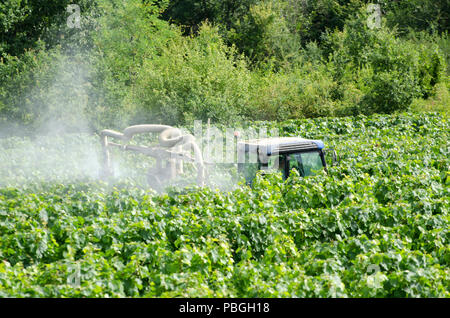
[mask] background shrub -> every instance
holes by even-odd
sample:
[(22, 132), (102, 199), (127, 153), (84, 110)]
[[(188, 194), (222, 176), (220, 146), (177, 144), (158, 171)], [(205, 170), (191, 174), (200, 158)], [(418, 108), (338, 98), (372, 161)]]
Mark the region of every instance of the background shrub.
[(229, 123), (248, 114), (250, 73), (246, 66), (245, 60), (237, 55), (233, 47), (227, 47), (219, 35), (217, 29), (205, 23), (201, 27), (197, 36), (193, 38), (178, 37), (169, 42), (161, 51), (159, 55), (146, 58), (143, 63), (142, 69), (137, 76), (136, 83), (127, 101), (136, 106), (136, 113), (140, 121), (146, 120), (164, 122), (170, 124), (185, 123), (197, 119), (206, 120), (210, 118), (217, 122)]
[[(66, 1), (53, 6), (45, 1), (33, 3), (9, 0), (0, 4), (0, 130), (4, 133), (55, 130), (96, 130), (108, 127), (120, 129), (131, 124), (147, 122), (161, 122), (176, 125), (199, 119), (225, 123), (247, 120), (280, 120), (298, 118), (398, 112), (421, 106), (426, 110), (446, 110), (445, 97), (448, 93), (448, 76), (449, 46), (446, 3), (421, 0), (405, 3), (379, 1), (382, 15), (381, 28), (368, 28), (367, 1), (320, 0), (303, 2), (295, 1), (248, 0), (202, 1), (198, 0), (142, 1), (97, 0), (80, 2), (82, 28), (70, 29), (66, 24)], [(430, 20), (412, 22), (412, 16)]]

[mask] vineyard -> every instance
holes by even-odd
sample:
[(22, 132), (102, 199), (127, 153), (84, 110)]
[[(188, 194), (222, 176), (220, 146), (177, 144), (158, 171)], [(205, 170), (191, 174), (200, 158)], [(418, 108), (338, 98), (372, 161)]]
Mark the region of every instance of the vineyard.
[(137, 172), (129, 178), (120, 177), (108, 183), (98, 180), (99, 137), (86, 134), (73, 134), (38, 138), (14, 137), (0, 139), (0, 297), (450, 297), (450, 238), (449, 234), (450, 180), (450, 124), (446, 113), (401, 113), (403, 114), (289, 120), (281, 123), (260, 121), (254, 127), (278, 128), (281, 135), (320, 139), (339, 153), (339, 164), (318, 175), (304, 178), (294, 173), (284, 182), (279, 174), (258, 176), (251, 188), (242, 182), (226, 191), (210, 187), (172, 187), (162, 194), (133, 183)]

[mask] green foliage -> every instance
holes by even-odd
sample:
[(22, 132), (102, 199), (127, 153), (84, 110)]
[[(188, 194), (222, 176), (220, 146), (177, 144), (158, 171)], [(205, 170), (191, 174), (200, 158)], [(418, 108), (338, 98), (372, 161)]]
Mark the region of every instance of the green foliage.
[(256, 0), (209, 0), (205, 1), (199, 0), (170, 0), (168, 5), (162, 16), (164, 19), (175, 23), (182, 26), (186, 34), (188, 34), (197, 32), (201, 24), (206, 21), (216, 24), (220, 24), (228, 28), (230, 27), (248, 13), (248, 11), (252, 5), (262, 1)]
[(291, 32), (297, 34), (300, 38), (303, 45), (313, 41), (320, 42), (324, 33), (328, 31), (342, 30), (347, 19), (357, 10), (364, 5), (364, 1), (320, 0), (315, 1), (284, 1), (286, 4), (284, 15), (289, 23)]
[(98, 20), (99, 30), (93, 36), (94, 48), (88, 56), (92, 72), (89, 108), (87, 112), (89, 119), (95, 127), (123, 127), (132, 121), (134, 104), (130, 105), (126, 103), (127, 95), (132, 94), (145, 60), (160, 55), (170, 40), (180, 36), (177, 31), (170, 27), (168, 23), (157, 18), (162, 9), (151, 1), (144, 2), (137, 0), (124, 2), (120, 1), (107, 0), (99, 2), (99, 10), (103, 13)]
[(300, 48), (300, 43), (299, 39), (295, 34), (290, 32), (288, 22), (278, 13), (283, 10), (287, 10), (285, 2), (263, 2), (250, 6), (248, 14), (238, 20), (231, 26), (226, 34), (226, 39), (233, 44), (251, 60), (253, 64), (273, 64), (276, 68), (287, 64), (295, 58)]
[[(216, 123), (228, 123), (243, 120), (271, 120), (395, 112), (418, 108), (426, 109), (436, 100), (443, 102), (436, 110), (446, 110), (445, 93), (448, 82), (449, 51), (446, 21), (448, 1), (377, 1), (381, 6), (382, 28), (369, 29), (368, 23), (367, 1), (357, 0), (284, 1), (258, 0), (220, 1), (216, 0), (130, 1), (107, 0), (81, 1), (81, 28), (69, 28), (66, 23), (68, 2), (28, 1), (9, 0), (0, 4), (0, 132), (10, 134), (18, 133), (14, 126), (30, 132), (45, 129), (51, 122), (69, 130), (84, 129), (122, 128), (131, 124), (147, 122), (161, 122), (169, 124), (188, 124), (193, 120), (210, 118)], [(394, 27), (398, 17), (398, 30)], [(418, 18), (406, 21), (411, 16)]]
[[(10, 125), (25, 126), (30, 130), (45, 129), (51, 125), (58, 125), (70, 130), (104, 127), (105, 124), (114, 127), (125, 125), (130, 121), (129, 109), (123, 103), (146, 57), (156, 55), (171, 37), (178, 35), (167, 23), (156, 18), (161, 9), (151, 3), (145, 4), (138, 0), (127, 2), (106, 0), (96, 2), (97, 17), (95, 33), (89, 33), (89, 27), (84, 24), (76, 38), (72, 37), (65, 42), (50, 49), (45, 49), (46, 43), (42, 42), (34, 49), (26, 51), (19, 57), (9, 55), (0, 61), (0, 71), (2, 75), (0, 82), (0, 119), (4, 125), (1, 130), (8, 131)], [(77, 39), (87, 41), (91, 47), (89, 50), (80, 45)], [(87, 16), (82, 22), (86, 22)]]
[(371, 74), (368, 78), (364, 78), (365, 85), (367, 85), (366, 92), (359, 106), (359, 112), (366, 114), (375, 113), (391, 113), (397, 111), (403, 111), (409, 108), (409, 106), (414, 98), (420, 96), (415, 84), (414, 78), (407, 74), (397, 71), (392, 71), (388, 72), (379, 72), (375, 74)]
[(226, 46), (215, 28), (206, 24), (201, 27), (197, 36), (193, 38), (175, 38), (166, 45), (157, 56), (152, 56), (144, 60), (142, 69), (139, 73), (129, 103), (137, 105), (137, 114), (140, 122), (153, 121), (171, 124), (180, 123), (189, 123), (196, 119), (206, 120), (210, 118), (216, 122), (230, 123), (248, 114), (247, 107), (248, 103), (249, 77), (250, 75), (245, 62), (241, 57), (237, 56), (235, 50)]
[(411, 107), (412, 111), (429, 111), (450, 112), (450, 91), (449, 82), (447, 79), (446, 83), (441, 83), (436, 85), (435, 89), (436, 91), (435, 95), (431, 98), (425, 100), (420, 98), (413, 100)]
[(416, 0), (410, 0), (408, 1), (381, 1), (389, 26), (398, 28), (401, 32), (406, 33), (411, 30), (422, 31), (428, 31), (449, 32), (450, 1), (446, 0), (440, 1)]
[(89, 46), (86, 30), (92, 30), (95, 25), (91, 15), (94, 14), (97, 1), (81, 0), (76, 3), (80, 8), (81, 20), (84, 30), (72, 29), (66, 25), (66, 21), (70, 14), (65, 9), (74, 2), (67, 0), (53, 1), (41, 0), (4, 0), (0, 5), (0, 56), (6, 57), (8, 55), (17, 56), (21, 56), (25, 51), (39, 47), (39, 42), (44, 42), (49, 49), (57, 45), (61, 45), (67, 48), (73, 47), (74, 42), (80, 47)]
[(446, 68), (446, 62), (437, 44), (421, 44), (395, 37), (395, 32), (390, 31), (385, 27), (370, 29), (366, 23), (366, 16), (363, 14), (347, 23), (343, 30), (332, 33), (327, 36), (326, 52), (330, 52), (330, 68), (339, 83), (353, 82), (362, 93), (363, 97), (353, 110), (364, 114), (379, 113), (391, 113), (397, 111), (407, 110), (414, 98), (421, 97), (426, 98), (433, 94), (435, 85), (443, 80)]
[(253, 84), (254, 95), (252, 97), (253, 116), (259, 119), (268, 120), (283, 120), (295, 118), (314, 117), (320, 117), (336, 115), (340, 102), (335, 99), (333, 94), (339, 88), (336, 82), (326, 71), (325, 66), (321, 65), (317, 66), (309, 64), (305, 64), (301, 68), (297, 68), (293, 71), (283, 73), (279, 72), (266, 74), (254, 77)]
[[(449, 120), (445, 115), (434, 113), (418, 114), (404, 113), (391, 116), (384, 115), (332, 118), (290, 120), (282, 123), (268, 122), (257, 123), (254, 127), (277, 127), (282, 135), (321, 139), (330, 147), (335, 147), (340, 157), (340, 165), (315, 176), (301, 178), (294, 172), (285, 183), (278, 174), (258, 176), (252, 188), (242, 185), (230, 192), (221, 192), (206, 188), (193, 188), (160, 195), (124, 183), (112, 185), (93, 180), (69, 182), (64, 178), (47, 183), (41, 174), (29, 175), (26, 183), (14, 178), (12, 165), (21, 166), (15, 157), (20, 141), (27, 143), (29, 138), (1, 139), (0, 145), (2, 161), (0, 180), (11, 180), (11, 184), (0, 187), (0, 296), (5, 297), (449, 297), (449, 176)], [(64, 145), (60, 159), (67, 161), (66, 150), (79, 141), (87, 142), (92, 137), (71, 135), (51, 137), (36, 146)]]
[(20, 129), (13, 129), (9, 132), (24, 130), (20, 133), (43, 130), (48, 130), (52, 125), (55, 130), (64, 126), (69, 130), (84, 130), (88, 128), (88, 122), (85, 116), (85, 112), (87, 108), (89, 84), (87, 78), (89, 74), (86, 63), (81, 56), (70, 57), (62, 54), (60, 48), (58, 47), (47, 51), (39, 49), (35, 51), (27, 51), (21, 58), (9, 57), (7, 61), (0, 62), (0, 104), (4, 105), (0, 115), (0, 122), (2, 122), (1, 132), (6, 133), (16, 125), (22, 125)]

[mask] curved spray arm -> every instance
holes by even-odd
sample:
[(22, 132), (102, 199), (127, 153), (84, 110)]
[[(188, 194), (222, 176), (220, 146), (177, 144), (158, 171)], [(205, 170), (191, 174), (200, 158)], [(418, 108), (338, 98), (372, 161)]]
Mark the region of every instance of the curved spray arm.
[[(179, 171), (182, 171), (182, 161), (195, 162), (197, 169), (197, 181), (198, 185), (203, 186), (205, 177), (203, 156), (200, 148), (196, 142), (194, 136), (187, 134), (183, 135), (180, 129), (165, 125), (152, 125), (137, 125), (126, 128), (122, 133), (112, 130), (105, 129), (100, 132), (101, 142), (104, 156), (101, 174), (102, 178), (114, 175), (112, 167), (109, 147), (117, 147), (122, 149), (144, 154), (153, 157), (157, 159), (157, 169), (165, 170), (170, 169), (170, 176), (175, 177), (177, 166)], [(149, 147), (128, 145), (128, 142), (132, 139), (134, 135), (143, 133), (159, 133), (159, 145), (155, 147)], [(108, 138), (116, 138), (126, 143), (120, 144), (108, 141)], [(161, 160), (165, 160), (169, 161), (169, 168), (163, 168), (161, 164)], [(191, 150), (194, 154), (194, 159), (187, 155)]]

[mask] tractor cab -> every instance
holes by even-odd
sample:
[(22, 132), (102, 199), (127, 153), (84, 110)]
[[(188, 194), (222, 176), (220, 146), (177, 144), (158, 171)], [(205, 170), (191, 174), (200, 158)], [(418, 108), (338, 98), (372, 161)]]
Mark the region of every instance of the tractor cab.
[[(296, 169), (302, 177), (313, 175), (317, 172), (326, 169), (326, 162), (324, 152), (324, 143), (319, 140), (311, 140), (294, 137), (284, 137), (280, 138), (266, 138), (238, 142), (238, 171), (243, 174), (248, 184), (251, 184), (256, 175), (257, 171), (270, 172), (281, 172), (284, 180), (288, 177), (292, 169)], [(336, 161), (335, 151), (332, 162)]]

